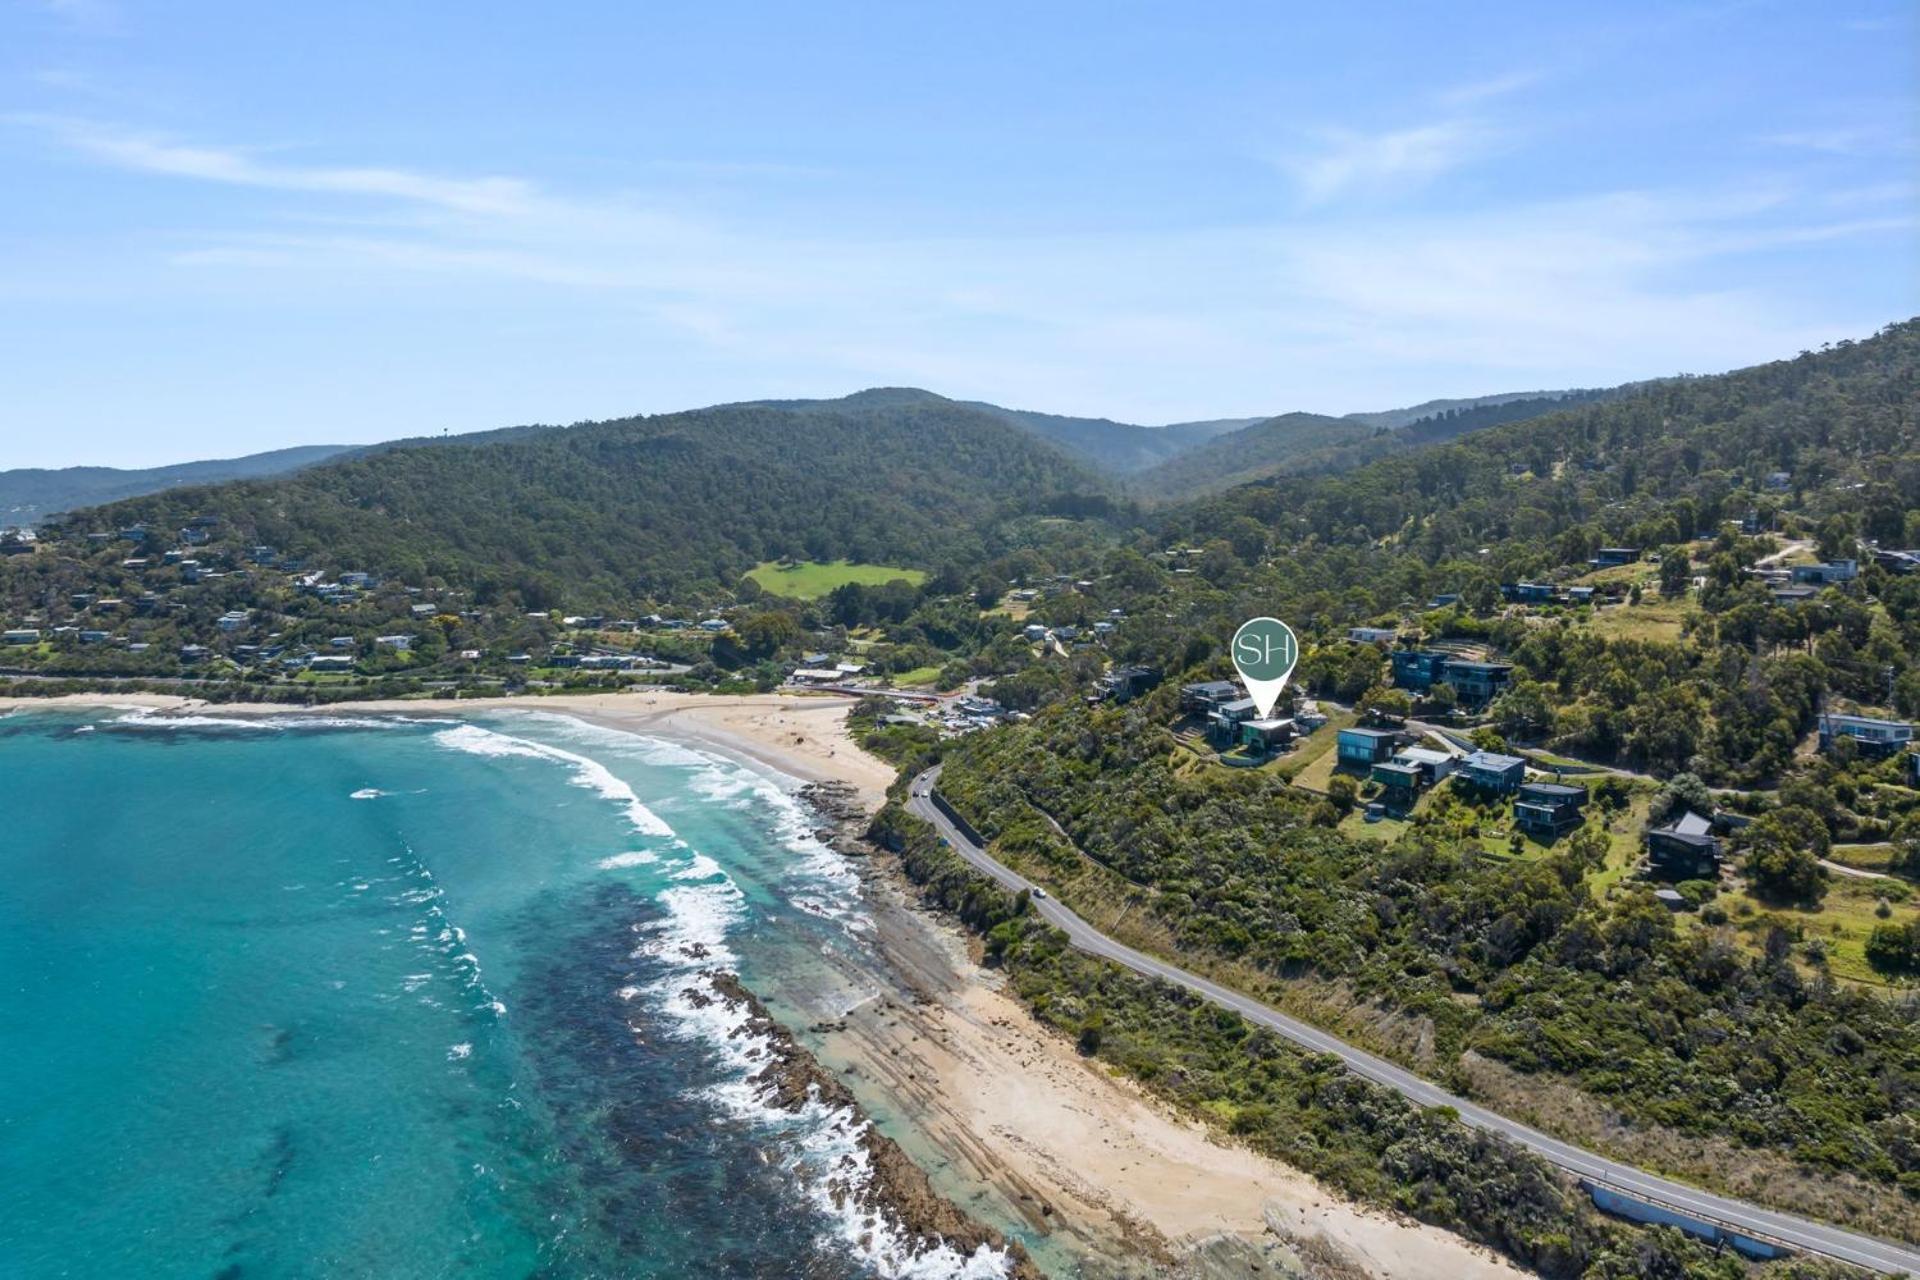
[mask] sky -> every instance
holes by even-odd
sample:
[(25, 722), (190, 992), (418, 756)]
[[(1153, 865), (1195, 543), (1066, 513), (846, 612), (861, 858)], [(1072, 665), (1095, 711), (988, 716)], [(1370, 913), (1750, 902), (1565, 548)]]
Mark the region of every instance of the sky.
[(1856, 337), (1920, 312), (1920, 8), (1902, 0), (1683, 4), (1000, 4), (497, 3), (137, 4), (127, 0), (0, 0), (0, 467), (163, 463), (282, 447), (662, 412), (719, 402), (907, 385), (1019, 407), (1140, 422), (1381, 409), (1445, 397), (1721, 371)]

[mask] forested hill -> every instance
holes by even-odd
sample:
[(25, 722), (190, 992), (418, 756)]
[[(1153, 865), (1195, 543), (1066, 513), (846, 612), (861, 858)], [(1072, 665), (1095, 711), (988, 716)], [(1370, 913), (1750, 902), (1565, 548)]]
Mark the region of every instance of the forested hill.
[(835, 412), (848, 408), (938, 404), (957, 405), (995, 417), (1052, 444), (1086, 465), (1110, 474), (1125, 475), (1145, 469), (1225, 433), (1236, 431), (1262, 419), (1225, 419), (1173, 424), (1155, 427), (1120, 422), (1105, 418), (1086, 418), (1013, 409), (981, 401), (954, 401), (923, 389), (890, 387), (869, 389), (839, 399), (768, 401), (764, 405), (801, 412)]
[(1200, 495), (1256, 479), (1318, 450), (1359, 443), (1387, 432), (1358, 420), (1307, 413), (1288, 413), (1264, 420), (1213, 439), (1141, 472), (1130, 481), (1133, 488), (1145, 496), (1169, 500)]
[(139, 522), (174, 530), (195, 515), (219, 515), (231, 541), (269, 545), (311, 563), (473, 588), (483, 602), (512, 588), (528, 603), (661, 598), (731, 586), (755, 563), (785, 555), (921, 566), (976, 561), (992, 553), (1001, 521), (1033, 513), (1105, 511), (1097, 479), (1062, 455), (1001, 420), (951, 403), (881, 403), (802, 413), (761, 406), (741, 406), (528, 432), (487, 443), (392, 448), (278, 479), (156, 494), (84, 513), (75, 524), (101, 530)]
[[(1762, 492), (1771, 474), (1785, 472), (1794, 495), (1812, 495), (1814, 507), (1858, 513), (1861, 536), (1900, 541), (1905, 510), (1920, 501), (1920, 320), (1887, 327), (1874, 337), (1723, 375), (1663, 380), (1607, 400), (1477, 432), (1439, 446), (1403, 453), (1339, 474), (1285, 477), (1254, 483), (1195, 504), (1171, 522), (1195, 538), (1219, 537), (1238, 516), (1281, 529), (1287, 537), (1360, 545), (1388, 538), (1418, 550), (1429, 562), (1512, 539), (1544, 567), (1569, 559), (1551, 540), (1571, 529), (1580, 537), (1651, 547), (1699, 534), (1703, 517), (1736, 491)], [(1529, 572), (1524, 559), (1507, 564), (1510, 571)]]
[(231, 459), (201, 461), (139, 469), (105, 467), (27, 468), (0, 471), (0, 526), (32, 527), (51, 514), (180, 486), (212, 484), (234, 479), (282, 474), (322, 462), (349, 450), (349, 446), (324, 445), (288, 448)]

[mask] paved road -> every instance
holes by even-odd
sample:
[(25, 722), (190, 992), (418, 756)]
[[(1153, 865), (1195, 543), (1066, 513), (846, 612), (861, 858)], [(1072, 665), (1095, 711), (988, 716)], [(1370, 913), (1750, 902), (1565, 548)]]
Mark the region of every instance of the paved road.
[[(1328, 1033), (1241, 994), (1125, 946), (1104, 935), (1050, 897), (1035, 897), (1032, 906), (1051, 924), (1065, 932), (1076, 948), (1192, 991), (1308, 1049), (1338, 1056), (1354, 1073), (1395, 1090), (1421, 1106), (1451, 1106), (1467, 1124), (1500, 1134), (1575, 1175), (1767, 1239), (1888, 1274), (1920, 1273), (1920, 1251), (1716, 1195), (1604, 1158), (1485, 1109), (1381, 1058), (1351, 1046)], [(989, 856), (938, 809), (931, 798), (940, 770), (938, 766), (912, 779), (907, 809), (930, 824), (971, 864), (1010, 891), (1035, 888), (1034, 884)]]

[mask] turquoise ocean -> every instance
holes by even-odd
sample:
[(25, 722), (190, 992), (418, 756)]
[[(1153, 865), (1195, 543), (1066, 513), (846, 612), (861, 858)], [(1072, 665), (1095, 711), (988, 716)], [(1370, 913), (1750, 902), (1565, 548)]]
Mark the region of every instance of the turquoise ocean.
[(731, 968), (787, 1018), (832, 1018), (883, 988), (863, 940), (871, 929), (852, 867), (812, 835), (813, 819), (780, 780), (718, 755), (534, 712), (472, 719), (167, 716), (105, 709), (0, 718), (0, 1276), (246, 1279), (276, 1277), (988, 1277), (1005, 1273), (1001, 1257), (914, 1250), (838, 1193), (864, 1178), (857, 1117), (816, 1106), (797, 1116), (763, 1107), (747, 1082), (762, 1048), (703, 994), (705, 969)]

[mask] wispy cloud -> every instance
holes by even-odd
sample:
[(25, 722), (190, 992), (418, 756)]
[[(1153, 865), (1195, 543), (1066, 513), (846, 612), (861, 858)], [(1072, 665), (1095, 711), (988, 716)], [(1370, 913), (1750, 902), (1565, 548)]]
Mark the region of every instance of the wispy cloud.
[(1769, 146), (1849, 157), (1880, 156), (1912, 153), (1915, 141), (1910, 133), (1904, 135), (1886, 127), (1875, 125), (1787, 131), (1763, 136), (1758, 140)]
[(1399, 194), (1419, 186), (1491, 150), (1498, 135), (1475, 120), (1454, 119), (1373, 134), (1341, 129), (1321, 132), (1315, 150), (1292, 159), (1289, 166), (1307, 202), (1322, 203), (1353, 192)]
[(1518, 92), (1538, 84), (1546, 77), (1540, 70), (1519, 70), (1477, 81), (1469, 82), (1442, 91), (1436, 96), (1443, 105), (1458, 107), (1469, 106)]
[[(173, 300), (203, 289), (289, 308), (314, 299), (387, 308), (399, 303), (508, 316), (546, 298), (564, 298), (583, 325), (617, 326), (623, 343), (669, 363), (696, 357), (719, 368), (802, 370), (809, 383), (755, 387), (769, 394), (907, 380), (1055, 409), (1175, 418), (1220, 405), (1223, 389), (1269, 380), (1235, 409), (1352, 408), (1522, 382), (1619, 380), (1682, 368), (1710, 370), (1835, 338), (1845, 330), (1808, 323), (1796, 298), (1697, 283), (1713, 261), (1818, 241), (1911, 234), (1907, 209), (1841, 208), (1784, 184), (1745, 190), (1621, 192), (1556, 203), (1518, 202), (1459, 216), (1313, 205), (1273, 225), (1155, 232), (963, 237), (802, 234), (763, 220), (726, 221), (678, 212), (669, 197), (562, 193), (522, 177), (448, 175), (388, 166), (291, 163), (284, 152), (184, 141), (92, 123), (16, 117), (77, 156), (120, 170), (229, 192), (282, 191), (297, 201), (207, 201), (208, 232), (169, 235), (153, 286)], [(1431, 177), (1494, 143), (1471, 121), (1348, 139), (1322, 154), (1301, 181), (1321, 195)], [(148, 239), (122, 252), (154, 252)]]

